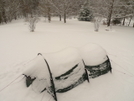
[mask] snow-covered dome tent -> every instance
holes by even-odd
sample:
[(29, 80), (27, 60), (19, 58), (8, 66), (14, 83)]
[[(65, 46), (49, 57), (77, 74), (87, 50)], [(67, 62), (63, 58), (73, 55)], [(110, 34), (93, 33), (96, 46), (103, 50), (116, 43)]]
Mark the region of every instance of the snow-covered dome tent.
[(111, 64), (108, 56), (106, 51), (100, 46), (96, 44), (87, 44), (79, 48), (80, 52), (80, 53), (85, 64), (85, 68), (89, 71), (89, 76), (90, 78), (94, 78), (107, 73), (110, 72), (108, 71), (112, 72)]
[(81, 57), (78, 50), (74, 48), (69, 48), (53, 53), (42, 54), (44, 53), (39, 53), (37, 57), (31, 62), (26, 67), (30, 69), (23, 73), (25, 74), (27, 87), (32, 86), (32, 88), (40, 92), (42, 92), (45, 90), (46, 90), (53, 96), (55, 100), (57, 100), (56, 93), (56, 92), (60, 93), (65, 92), (77, 86), (82, 83), (86, 80), (88, 80), (88, 75), (86, 71), (85, 66)]
[(62, 93), (60, 92), (65, 92), (73, 88), (88, 79), (85, 69), (85, 67), (80, 54), (79, 53), (78, 49), (74, 48), (67, 48), (65, 49), (64, 49), (60, 51), (54, 53), (46, 54), (42, 54), (47, 60), (50, 66), (52, 74), (53, 75), (56, 89), (56, 92)]
[(92, 78), (94, 78), (107, 73), (112, 70), (109, 58), (106, 52), (101, 46), (94, 44), (88, 44), (79, 48), (67, 48), (57, 52), (51, 53), (39, 53), (36, 58), (26, 65), (26, 67), (29, 69), (22, 74), (25, 75), (26, 79), (26, 83), (27, 87), (33, 87), (31, 88), (39, 92), (43, 92), (43, 91), (47, 90), (48, 93), (52, 95), (55, 100), (56, 101), (57, 101), (56, 93), (62, 93), (70, 90), (82, 83), (86, 80), (89, 82), (89, 77)]
[(39, 54), (36, 58), (24, 66), (28, 69), (22, 74), (26, 77), (26, 85), (27, 87), (32, 86), (32, 88), (36, 91), (41, 92), (47, 89), (47, 87), (51, 86), (51, 82), (50, 80), (51, 78), (48, 67), (47, 65), (48, 65), (46, 60), (40, 55)]

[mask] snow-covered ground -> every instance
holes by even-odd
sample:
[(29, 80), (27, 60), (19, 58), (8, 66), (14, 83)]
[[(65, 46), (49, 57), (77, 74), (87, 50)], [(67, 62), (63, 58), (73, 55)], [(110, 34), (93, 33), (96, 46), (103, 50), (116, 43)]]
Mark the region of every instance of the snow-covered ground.
[(105, 49), (107, 53), (110, 58), (112, 64), (113, 72), (112, 74), (109, 73), (105, 75), (90, 80), (90, 83), (84, 82), (84, 83), (65, 93), (57, 93), (58, 101), (134, 101), (134, 42), (134, 28), (130, 27), (114, 26), (111, 31), (105, 31), (106, 26), (101, 25), (99, 32), (94, 32), (94, 27), (93, 23), (77, 21), (76, 19), (71, 19), (65, 24), (62, 22), (58, 22), (58, 18), (54, 18), (51, 23), (45, 22), (45, 19), (42, 18), (37, 24), (35, 32), (30, 32), (28, 28), (28, 24), (23, 21), (25, 20), (18, 20), (8, 24), (4, 25), (0, 25), (0, 101), (53, 101), (53, 99), (47, 92), (39, 93), (31, 87), (26, 89), (24, 78), (22, 74), (26, 69), (27, 71), (26, 65), (34, 59), (37, 55), (37, 53), (49, 53), (58, 51), (66, 48), (71, 47), (79, 48), (89, 43), (94, 43), (99, 45)]

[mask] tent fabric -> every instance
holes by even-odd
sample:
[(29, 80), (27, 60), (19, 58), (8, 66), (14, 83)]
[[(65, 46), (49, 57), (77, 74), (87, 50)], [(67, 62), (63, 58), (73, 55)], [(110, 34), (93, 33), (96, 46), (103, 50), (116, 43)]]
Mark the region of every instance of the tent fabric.
[(85, 81), (86, 79), (87, 81), (86, 74), (87, 73), (83, 73), (83, 74), (77, 81), (66, 87), (61, 89), (59, 89), (55, 92), (59, 93), (63, 93), (68, 91), (74, 88)]
[(63, 50), (56, 52), (52, 53), (48, 53), (38, 54), (38, 55), (33, 61), (26, 65), (26, 66), (28, 69), (24, 74), (26, 78), (26, 83), (27, 87), (32, 86), (37, 91), (42, 92), (46, 90), (47, 90), (49, 94), (51, 94), (56, 101), (57, 101), (56, 93), (61, 93), (66, 92), (81, 84), (85, 81), (87, 80), (89, 83), (89, 78), (95, 78), (97, 77), (105, 74), (112, 70), (110, 60), (106, 52), (103, 48), (98, 45), (94, 44), (88, 44), (84, 46), (77, 49), (78, 48), (67, 48)]
[[(83, 63), (82, 61), (78, 64), (77, 64), (69, 70), (63, 74), (57, 77), (56, 76), (54, 81), (55, 81), (56, 88), (56, 92), (62, 93), (60, 92), (65, 92), (73, 88), (82, 83), (86, 80), (85, 77), (86, 76)], [(79, 68), (82, 67), (84, 68)]]
[(52, 53), (46, 54), (42, 54), (46, 59), (48, 62), (50, 66), (50, 70), (51, 69), (55, 84), (56, 92), (62, 93), (60, 92), (65, 92), (77, 86), (81, 83), (85, 81), (83, 77), (85, 76), (82, 77), (82, 75), (85, 75), (85, 67), (82, 60), (81, 55), (79, 53), (78, 49), (74, 48), (68, 48), (64, 49), (60, 51)]
[(100, 46), (96, 44), (87, 44), (83, 46), (79, 49), (80, 51), (80, 55), (81, 53), (82, 59), (83, 59), (85, 64), (85, 68), (87, 69), (89, 73), (89, 77), (91, 78), (95, 78), (97, 77), (105, 74), (112, 70), (110, 61), (106, 51)]
[[(50, 92), (52, 90), (51, 86), (52, 86), (50, 81), (50, 77), (47, 69), (47, 65), (45, 61), (44, 62), (44, 58), (46, 59), (50, 67), (50, 69), (52, 73), (52, 75), (55, 85), (56, 92), (65, 92), (77, 86), (85, 81), (85, 67), (82, 60), (80, 55), (78, 51), (74, 48), (69, 48), (55, 53), (49, 54), (42, 54), (42, 57), (39, 55), (30, 63), (26, 66), (29, 68), (24, 74), (29, 77), (30, 76), (32, 78), (36, 78), (31, 86), (33, 86), (33, 84), (37, 86), (37, 83), (40, 84), (40, 81), (44, 79), (47, 82), (43, 83), (44, 87), (40, 86), (42, 87), (40, 89), (38, 86), (39, 92), (42, 92), (46, 87), (50, 89), (46, 89)], [(35, 83), (36, 81), (36, 85)]]
[[(37, 91), (41, 92), (45, 90), (45, 88), (50, 95), (51, 93), (51, 96), (55, 99), (53, 100), (57, 101), (57, 98), (55, 90), (55, 86), (52, 75), (50, 68), (47, 61), (46, 61), (44, 57), (40, 54), (40, 55), (37, 56), (32, 62), (27, 65), (27, 67), (30, 69), (26, 71), (23, 75), (25, 75), (26, 79), (26, 85), (28, 84), (27, 88), (28, 87), (31, 85), (32, 85), (32, 88), (36, 89), (34, 88), (37, 86), (39, 88), (36, 88)], [(32, 84), (36, 85), (35, 87)], [(32, 79), (33, 77), (34, 79), (34, 80)], [(40, 83), (40, 87), (39, 85)]]
[(89, 72), (89, 77), (91, 78), (95, 78), (99, 76), (103, 75), (109, 72), (110, 70), (110, 73), (112, 68), (111, 67), (110, 61), (108, 58), (106, 61), (99, 65), (93, 66), (85, 66), (85, 67)]

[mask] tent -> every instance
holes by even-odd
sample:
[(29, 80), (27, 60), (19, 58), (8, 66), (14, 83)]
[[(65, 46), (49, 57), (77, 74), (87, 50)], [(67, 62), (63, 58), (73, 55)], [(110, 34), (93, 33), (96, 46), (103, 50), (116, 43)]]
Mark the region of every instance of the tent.
[(37, 57), (31, 62), (28, 64), (27, 65), (28, 70), (23, 74), (26, 78), (26, 83), (27, 87), (32, 86), (33, 86), (34, 89), (40, 92), (47, 90), (48, 93), (52, 95), (55, 100), (56, 101), (57, 101), (57, 98), (56, 93), (61, 93), (66, 92), (70, 90), (87, 80), (89, 83), (89, 78), (94, 78), (107, 73), (109, 71), (111, 71), (111, 66), (110, 61), (107, 55), (105, 50), (99, 46), (95, 44), (89, 44), (79, 48), (67, 48), (63, 50), (57, 52), (51, 53), (39, 53)]
[(26, 67), (30, 69), (23, 73), (24, 76), (25, 74), (26, 80), (26, 84), (28, 88), (30, 85), (34, 87), (33, 88), (40, 92), (42, 92), (46, 90), (52, 95), (55, 100), (57, 100), (56, 93), (56, 92), (61, 93), (68, 91), (82, 83), (86, 80), (88, 80), (88, 75), (86, 71), (81, 57), (78, 50), (74, 48), (68, 48), (66, 49), (58, 52), (47, 54), (43, 54), (39, 53), (37, 57), (30, 63)]
[(109, 71), (112, 72), (112, 70), (110, 60), (108, 56), (106, 51), (100, 46), (96, 44), (88, 44), (83, 46), (79, 49), (80, 51), (80, 55), (81, 53), (82, 59), (83, 59), (85, 64), (85, 68), (89, 71), (89, 77), (92, 78), (99, 77), (97, 76), (103, 75), (109, 72)]

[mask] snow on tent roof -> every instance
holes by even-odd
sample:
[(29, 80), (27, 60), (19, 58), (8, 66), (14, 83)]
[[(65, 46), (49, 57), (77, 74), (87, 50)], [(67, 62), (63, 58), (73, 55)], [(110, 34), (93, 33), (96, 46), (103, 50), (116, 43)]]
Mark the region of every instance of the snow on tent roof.
[(46, 59), (48, 62), (50, 66), (50, 68), (52, 72), (55, 77), (61, 75), (63, 73), (64, 73), (69, 70), (73, 67), (79, 63), (80, 63), (80, 62), (82, 59), (80, 55), (78, 50), (74, 48), (66, 48), (66, 49), (56, 52), (47, 54), (43, 53), (45, 54), (42, 54), (45, 59), (46, 57)]
[(107, 54), (105, 50), (100, 46), (96, 44), (88, 44), (79, 48), (80, 52), (81, 55), (86, 65), (91, 66), (95, 66), (100, 64), (106, 61), (107, 59)]
[(38, 55), (36, 58), (26, 65), (24, 66), (28, 69), (23, 73), (32, 77), (36, 77), (40, 79), (44, 79), (45, 76), (47, 78), (49, 74), (49, 73), (45, 71), (48, 71), (47, 66), (43, 58), (41, 57), (43, 56)]
[(32, 78), (33, 75), (41, 79), (42, 78), (47, 77), (47, 74), (44, 74), (44, 71), (47, 71), (47, 66), (43, 58), (45, 58), (49, 64), (49, 65), (54, 77), (61, 75), (63, 73), (64, 73), (69, 70), (76, 65), (83, 59), (85, 63), (85, 65), (90, 66), (94, 66), (99, 65), (106, 61), (107, 60), (107, 56), (106, 52), (101, 46), (94, 44), (88, 44), (78, 49), (74, 48), (67, 48), (57, 52), (51, 53), (42, 53), (41, 52), (42, 56), (38, 55), (36, 59), (26, 66), (29, 68), (31, 68), (29, 72), (28, 70), (25, 74), (30, 74)]
[[(26, 84), (28, 88), (32, 83), (32, 88), (36, 91), (37, 91), (41, 92), (45, 87), (46, 89), (46, 86), (50, 85), (50, 76), (46, 62), (45, 62), (43, 57), (40, 55), (37, 56), (37, 57), (26, 65), (24, 66), (28, 69), (23, 73), (26, 77)], [(35, 78), (34, 82), (32, 79), (34, 79)]]

